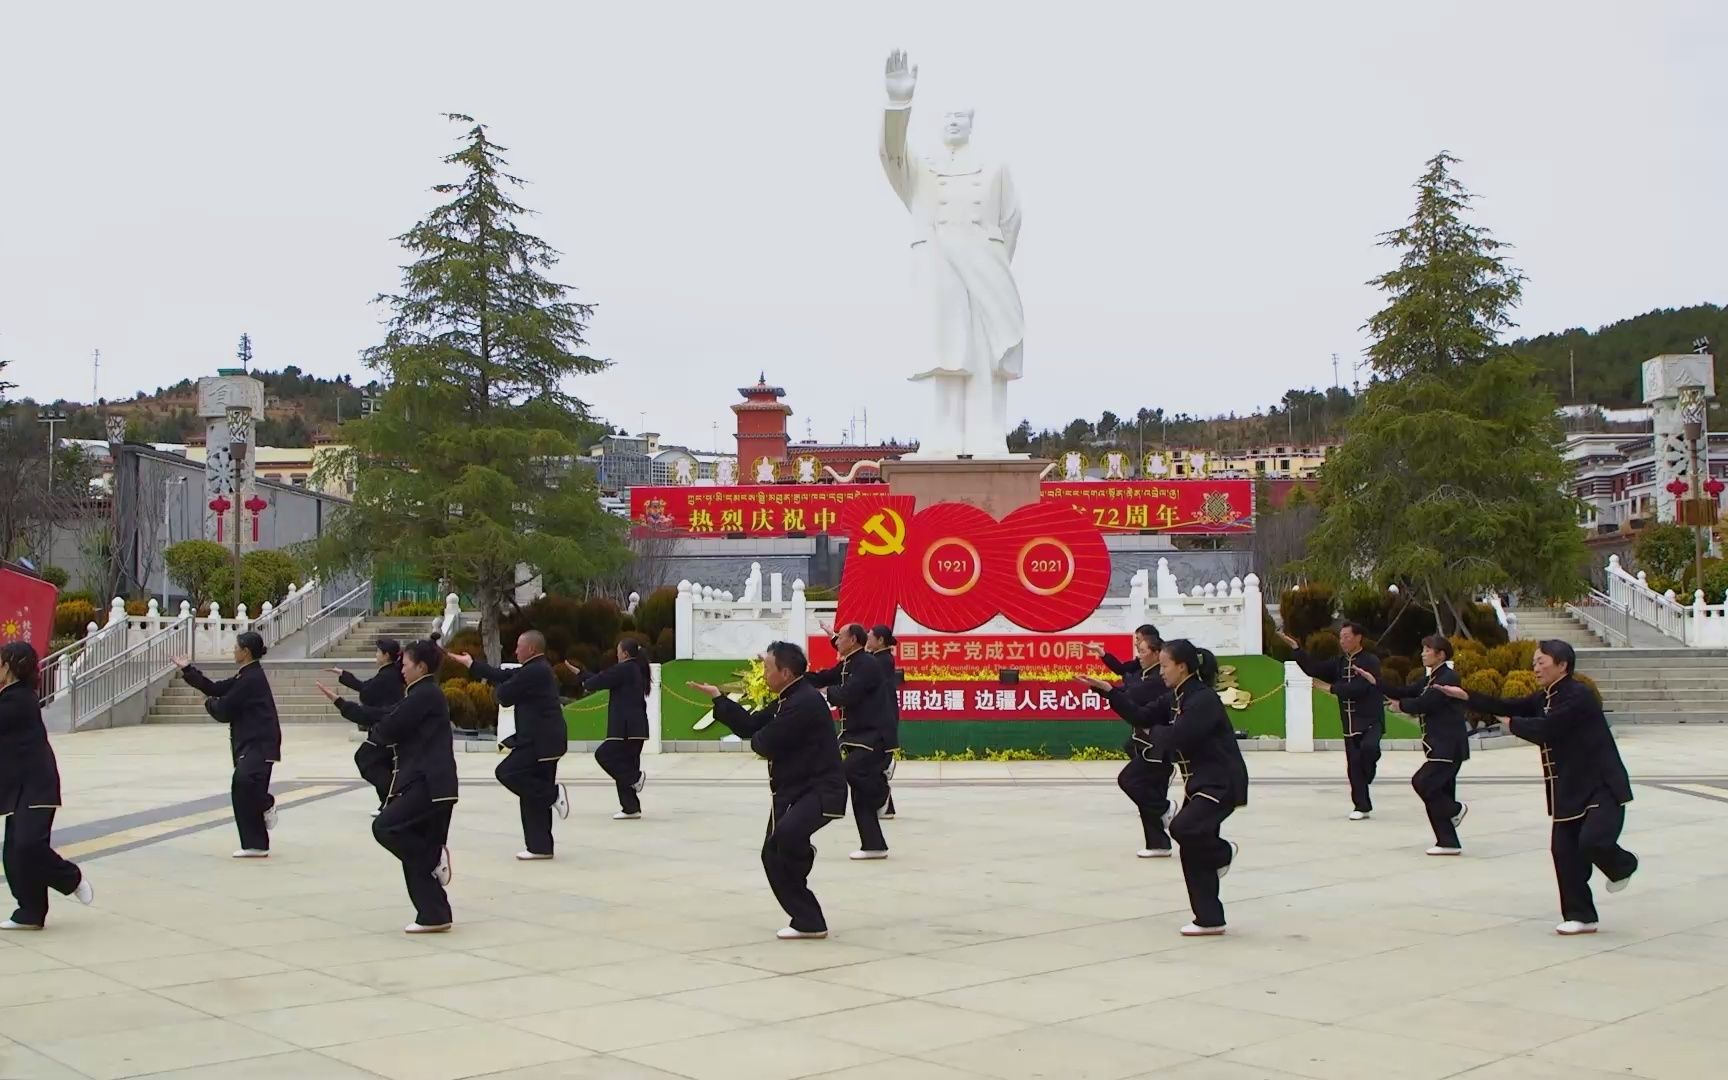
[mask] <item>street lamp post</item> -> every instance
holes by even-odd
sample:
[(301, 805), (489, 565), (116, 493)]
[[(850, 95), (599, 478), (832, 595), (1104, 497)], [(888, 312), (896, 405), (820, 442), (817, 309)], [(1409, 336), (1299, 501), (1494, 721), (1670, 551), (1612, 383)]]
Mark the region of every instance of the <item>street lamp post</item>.
[(64, 411), (56, 407), (48, 407), (40, 410), (38, 414), (38, 422), (48, 424), (48, 461), (47, 484), (49, 494), (52, 495), (54, 458), (57, 445), (55, 434), (55, 425), (66, 422), (68, 418)]
[(233, 472), (234, 529), (233, 534), (235, 564), (234, 569), (235, 578), (234, 611), (238, 611), (242, 586), (242, 530), (244, 461), (253, 420), (251, 410), (245, 407), (230, 407), (226, 414), (230, 440), (230, 449)]
[[(125, 441), (126, 419), (122, 415), (108, 414), (104, 418), (109, 450), (110, 480), (109, 498), (113, 529), (110, 559), (112, 585), (116, 591), (125, 583), (122, 560), (121, 465), (121, 448)], [(145, 571), (142, 566), (135, 566), (140, 575)]]
[(167, 615), (169, 602), (168, 591), (169, 584), (166, 554), (171, 542), (171, 501), (174, 485), (180, 485), (183, 494), (187, 480), (187, 476), (169, 477), (165, 482), (164, 497), (164, 525), (162, 541), (162, 599), (160, 611)]
[(1702, 440), (1706, 405), (1702, 386), (1690, 385), (1680, 388), (1678, 396), (1684, 436), (1688, 445), (1689, 493), (1686, 520), (1693, 526), (1695, 554), (1695, 589), (1703, 589), (1703, 530), (1706, 524), (1699, 456), (1699, 445)]

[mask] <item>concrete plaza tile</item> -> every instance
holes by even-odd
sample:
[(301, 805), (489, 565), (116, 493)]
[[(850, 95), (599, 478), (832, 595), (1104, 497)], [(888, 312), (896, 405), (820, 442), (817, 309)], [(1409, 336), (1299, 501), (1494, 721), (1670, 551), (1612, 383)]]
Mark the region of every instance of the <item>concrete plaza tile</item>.
[(694, 954), (695, 958), (740, 965), (778, 974), (800, 974), (824, 969), (854, 965), (891, 957), (892, 953), (829, 939), (818, 949), (788, 948), (787, 943), (776, 940), (713, 949)]
[(149, 1074), (137, 1080), (237, 1080), (242, 1076), (247, 1080), (377, 1080), (377, 1074), (359, 1069), (310, 1051), (298, 1051), (248, 1059), (242, 1063), (223, 1063)]
[(1147, 1046), (1093, 1034), (1081, 1040), (1051, 1028), (1031, 1028), (1002, 1036), (956, 1045), (918, 1055), (921, 1059), (1006, 1080), (1122, 1080), (1155, 1069), (1169, 1067), (1190, 1059), (1190, 1055), (1171, 1049)]
[(346, 929), (345, 936), (281, 944), (268, 944), (249, 947), (245, 952), (297, 967), (319, 969), (367, 962), (390, 961), (443, 954), (448, 951), (421, 939), (398, 933), (358, 933), (351, 927)]
[(1133, 1077), (1128, 1080), (1297, 1080), (1295, 1074), (1272, 1070), (1261, 1066), (1247, 1066), (1215, 1058), (1204, 1058)]
[(411, 992), (410, 998), (484, 1020), (505, 1020), (530, 1014), (608, 1004), (638, 996), (631, 993), (583, 981), (579, 971), (565, 974), (535, 974)]
[(980, 1074), (910, 1058), (900, 1057), (811, 1076), (811, 1080), (978, 1080)]
[[(813, 972), (808, 977), (901, 997), (923, 996), (961, 987), (1002, 980), (1012, 977), (1008, 972), (921, 956), (903, 956)], [(805, 943), (786, 943), (792, 947), (809, 946)], [(807, 943), (818, 948), (820, 943)]]
[(1623, 1072), (1608, 1072), (1539, 1058), (1532, 1055), (1517, 1055), (1503, 1058), (1495, 1062), (1457, 1074), (1453, 1080), (1609, 1080), (1615, 1078), (1626, 1080), (1627, 1074)]
[(1052, 941), (1041, 934), (964, 947), (935, 954), (935, 958), (1008, 972), (1018, 975), (1030, 975), (1054, 972), (1118, 958), (1122, 955), (1121, 949), (1110, 950), (1102, 944), (1087, 946), (1064, 941)]
[(1728, 1015), (1728, 990), (1717, 990), (1645, 1012), (1630, 1020), (1624, 1022), (1624, 1026), (1669, 1031), (1728, 1043), (1728, 1024), (1723, 1024), (1723, 1018)]
[(483, 982), (529, 974), (521, 968), (461, 952), (453, 951), (441, 954), (385, 961), (376, 961), (328, 968), (329, 975), (387, 993), (398, 993)]
[(68, 964), (81, 966), (96, 963), (111, 963), (212, 951), (220, 947), (204, 939), (129, 919), (108, 918), (79, 923), (76, 927), (55, 925), (32, 940), (29, 947), (45, 955)]
[[(208, 1019), (60, 1040), (40, 1045), (41, 1052), (96, 1080), (107, 1080), (219, 1063), (232, 1063), (292, 1050), (292, 1046), (236, 1024), (216, 1019)], [(235, 1066), (236, 1074), (244, 1070)]]
[(1101, 1035), (1130, 1042), (1173, 1049), (1196, 1055), (1213, 1056), (1238, 1048), (1313, 1030), (1318, 1026), (1310, 1022), (1268, 1015), (1246, 1016), (1239, 1011), (1200, 1002), (1177, 998), (1160, 1000), (1150, 1007), (1135, 1007), (1087, 1016), (1056, 1026), (1056, 1030), (1072, 1031), (1078, 1037)]
[(1728, 1050), (1720, 1040), (1639, 1025), (1635, 1022), (1610, 1028), (1593, 1030), (1532, 1050), (1531, 1055), (1539, 1059), (1580, 1067), (1656, 1080), (1691, 1080), (1723, 1073)]
[(341, 938), (353, 935), (352, 928), (342, 923), (304, 916), (290, 916), (256, 921), (233, 923), (211, 923), (196, 931), (196, 936), (224, 947), (237, 948), (294, 944), (321, 939)]
[(592, 935), (576, 935), (566, 931), (552, 931), (541, 929), (538, 940), (486, 947), (469, 947), (465, 934), (461, 944), (472, 954), (524, 969), (549, 972), (645, 960), (668, 955), (665, 951), (635, 943)]
[(571, 1044), (522, 1032), (503, 1032), (493, 1025), (470, 1025), (443, 1029), (434, 1035), (419, 1033), (392, 1036), (324, 1048), (320, 1053), (393, 1080), (457, 1080), (585, 1056), (589, 1052)]
[(781, 1024), (737, 1030), (629, 1049), (614, 1055), (697, 1080), (793, 1080), (881, 1060), (884, 1053), (837, 1040), (805, 1034)]
[(810, 1017), (785, 1025), (789, 1029), (900, 1055), (913, 1055), (951, 1045), (995, 1037), (1025, 1028), (1027, 1023), (1005, 1017), (923, 1001), (908, 999)]
[(10, 1080), (89, 1080), (85, 1075), (36, 1051), (20, 1045), (8, 1043), (0, 1045), (0, 1076)]
[(1441, 998), (1421, 1001), (1339, 1019), (1340, 1026), (1398, 1036), (1418, 1031), (1424, 1039), (1506, 1055), (1518, 1054), (1595, 1029), (1591, 1022), (1504, 1005), (1489, 1007)]
[(1498, 1059), (1498, 1054), (1420, 1039), (1339, 1028), (1318, 1028), (1226, 1052), (1223, 1059), (1245, 1065), (1277, 1069), (1320, 1080), (1437, 1080)]
[(1227, 936), (1181, 940), (1183, 947), (1169, 952), (1135, 956), (1077, 967), (1058, 973), (1062, 979), (1092, 983), (1124, 996), (1138, 995), (1141, 1001), (1200, 994), (1205, 991), (1246, 983), (1259, 977), (1257, 973), (1224, 964), (1236, 945)]
[(622, 1002), (522, 1016), (505, 1021), (511, 1027), (599, 1052), (612, 1053), (620, 1050), (731, 1030), (744, 1025), (737, 1017), (652, 998), (644, 998)]
[(232, 1016), (232, 1021), (299, 1047), (313, 1049), (372, 1038), (458, 1027), (473, 1021), (468, 1016), (405, 998), (377, 997), (310, 1005)]
[[(646, 959), (579, 969), (585, 980), (633, 993), (659, 995), (713, 986), (719, 986), (768, 977), (762, 970), (739, 965), (681, 955), (665, 955)], [(781, 943), (791, 948), (821, 948), (824, 942)]]
[[(1667, 982), (1663, 972), (1647, 967), (1637, 973), (1622, 964), (1579, 968), (1580, 961), (1557, 965), (1526, 974), (1456, 991), (1452, 996), (1461, 1001), (1510, 1006), (1601, 1023), (1611, 1023), (1687, 999), (1710, 989), (1699, 982), (1714, 982), (1714, 977), (1699, 979), (1694, 965), (1672, 965), (1686, 973), (1674, 972), (1677, 982)], [(1644, 965), (1670, 964), (1666, 961), (1647, 960)], [(1611, 973), (1623, 976), (1616, 982)]]
[(68, 966), (64, 962), (29, 948), (12, 946), (0, 949), (0, 978), (64, 968)]
[(707, 1010), (757, 1023), (773, 1023), (826, 1013), (851, 1012), (892, 1000), (889, 995), (795, 975), (780, 975), (667, 995), (661, 1000)]
[(1182, 992), (1180, 987), (1157, 981), (1108, 985), (1098, 981), (1076, 980), (1064, 972), (1007, 979), (926, 995), (926, 1001), (1017, 1020), (1030, 1024), (1051, 1024), (1137, 1005)]
[(161, 996), (215, 1016), (226, 1016), (376, 996), (376, 989), (323, 973), (308, 971), (291, 971), (280, 973), (167, 987), (156, 991)]
[(75, 968), (63, 968), (0, 978), (0, 1007), (70, 1000), (103, 994), (127, 992), (133, 988), (121, 982)]
[(1333, 1023), (1346, 1016), (1426, 999), (1430, 995), (1419, 984), (1397, 987), (1368, 989), (1320, 977), (1311, 969), (1293, 973), (1237, 983), (1187, 996), (1201, 1002), (1251, 1013), (1273, 1015), (1325, 1024)]
[(60, 1001), (0, 1009), (0, 1034), (20, 1043), (35, 1045), (86, 1035), (97, 1035), (209, 1018), (202, 1012), (142, 991), (98, 995), (81, 1000), (73, 1007)]
[(291, 970), (297, 966), (241, 949), (219, 951), (107, 964), (91, 964), (85, 969), (138, 988), (151, 990), (186, 984), (273, 974)]
[(755, 899), (754, 906), (762, 912), (758, 919), (745, 918), (730, 922), (678, 920), (638, 927), (620, 926), (607, 932), (607, 936), (652, 948), (676, 952), (692, 952), (773, 940), (774, 931), (785, 925), (785, 916), (778, 912), (764, 886), (762, 896)]
[(493, 1073), (484, 1074), (484, 1080), (686, 1080), (683, 1077), (644, 1065), (608, 1055), (594, 1055)]

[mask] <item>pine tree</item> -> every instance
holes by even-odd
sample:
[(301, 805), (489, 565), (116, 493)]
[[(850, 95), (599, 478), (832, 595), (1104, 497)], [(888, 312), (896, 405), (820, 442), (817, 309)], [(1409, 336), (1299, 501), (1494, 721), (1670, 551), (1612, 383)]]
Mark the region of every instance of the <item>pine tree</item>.
[(520, 581), (519, 567), (567, 582), (591, 580), (616, 570), (627, 557), (620, 520), (601, 510), (591, 478), (573, 462), (593, 426), (587, 405), (563, 389), (566, 377), (599, 371), (608, 364), (580, 352), (593, 306), (568, 299), (570, 288), (545, 277), (560, 254), (519, 225), (528, 212), (506, 191), (524, 182), (506, 172), (501, 147), (470, 117), (452, 114), (449, 119), (469, 125), (461, 149), (443, 160), (461, 171), (460, 178), (432, 189), (448, 199), (399, 240), (416, 259), (403, 269), (401, 293), (378, 297), (392, 312), (384, 342), (362, 356), (388, 383), (376, 414), (347, 426), (350, 451), (324, 468), (350, 472), (356, 483), (354, 504), (318, 549), (322, 567), (368, 567), (374, 560), (403, 561), (471, 596), (480, 611), (485, 652), (493, 662), (500, 658), (499, 623)]

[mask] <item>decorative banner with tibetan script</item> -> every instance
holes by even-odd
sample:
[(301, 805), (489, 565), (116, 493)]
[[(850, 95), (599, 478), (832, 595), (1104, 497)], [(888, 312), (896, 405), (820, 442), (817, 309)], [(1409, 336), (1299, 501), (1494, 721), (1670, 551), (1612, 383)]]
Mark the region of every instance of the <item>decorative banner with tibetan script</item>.
[[(882, 484), (817, 484), (809, 485), (697, 486), (632, 487), (629, 516), (639, 531), (712, 536), (783, 536), (791, 533), (849, 535), (841, 525), (841, 512), (851, 500), (885, 494)], [(1073, 507), (1089, 515), (1096, 527), (1107, 532), (1157, 532), (1187, 534), (1238, 533), (1252, 531), (1254, 515), (1252, 480), (1204, 480), (1047, 482), (1042, 485), (1042, 502)]]

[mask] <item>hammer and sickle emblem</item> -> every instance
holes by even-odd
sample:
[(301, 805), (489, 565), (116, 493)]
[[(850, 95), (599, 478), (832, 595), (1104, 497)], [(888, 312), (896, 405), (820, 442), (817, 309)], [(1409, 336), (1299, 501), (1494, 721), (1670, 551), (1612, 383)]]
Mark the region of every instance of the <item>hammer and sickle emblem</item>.
[(861, 540), (857, 548), (860, 554), (876, 556), (895, 555), (903, 553), (905, 549), (906, 522), (895, 510), (885, 509), (870, 515), (863, 527), (863, 533), (875, 538), (875, 541)]

